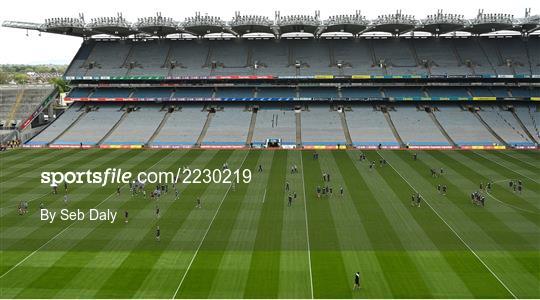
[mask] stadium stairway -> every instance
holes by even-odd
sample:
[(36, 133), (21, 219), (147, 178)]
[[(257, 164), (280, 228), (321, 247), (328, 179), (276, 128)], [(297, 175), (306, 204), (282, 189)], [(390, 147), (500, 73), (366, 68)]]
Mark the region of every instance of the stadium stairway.
[(524, 124), (520, 118), (516, 113), (513, 107), (512, 109), (511, 107), (510, 111), (522, 129), (526, 134), (530, 140), (537, 144), (539, 143), (530, 132)]
[(493, 74), (497, 74), (497, 72), (486, 51), (480, 42), (480, 39), (475, 39), (477, 44), (480, 49), (482, 53), (486, 59), (489, 65), (489, 66), (493, 72)]
[(202, 143), (210, 125), (212, 119), (215, 113), (214, 111), (209, 111), (204, 125), (198, 138), (194, 146), (198, 148), (200, 147)]
[(100, 139), (97, 144), (97, 146), (100, 146), (118, 127), (127, 116), (129, 114), (129, 110), (127, 109), (126, 109), (120, 118), (114, 125), (105, 135), (105, 136)]
[(474, 111), (471, 111), (477, 118), (485, 127), (501, 144), (507, 147), (510, 147), (510, 145), (505, 141), (490, 127), (476, 110), (472, 110)]
[(449, 135), (442, 125), (438, 120), (433, 112), (431, 108), (429, 108), (429, 109), (427, 112), (430, 116), (435, 125), (437, 126), (440, 131), (443, 135), (453, 147), (458, 147), (458, 146)]
[(381, 110), (385, 117), (390, 127), (395, 138), (398, 142), (400, 146), (404, 148), (405, 146), (405, 144), (399, 134), (396, 128), (386, 107), (382, 107)]
[[(53, 144), (58, 140), (67, 132), (74, 126), (87, 114), (88, 110), (84, 109), (76, 119), (68, 126), (56, 137), (47, 144), (47, 146), (49, 146)], [(49, 125), (52, 124), (51, 122)]]
[(346, 139), (346, 146), (348, 147), (352, 147), (353, 145), (352, 139), (349, 130), (348, 125), (346, 119), (345, 111), (343, 109), (342, 111), (338, 113), (340, 117), (341, 123), (344, 133), (344, 135)]
[(255, 108), (252, 108), (252, 112), (248, 134), (246, 140), (246, 146), (249, 147), (250, 147), (253, 139), (254, 130), (256, 123), (257, 115), (257, 111), (259, 111)]
[(295, 116), (296, 132), (296, 144), (297, 148), (301, 148), (302, 147), (302, 143), (301, 124), (301, 111), (297, 111), (299, 112), (295, 112)]
[(172, 113), (172, 110), (170, 109), (164, 114), (163, 118), (158, 126), (147, 142), (146, 142), (144, 146), (147, 147), (154, 141), (155, 137), (159, 134), (161, 130), (164, 126)]

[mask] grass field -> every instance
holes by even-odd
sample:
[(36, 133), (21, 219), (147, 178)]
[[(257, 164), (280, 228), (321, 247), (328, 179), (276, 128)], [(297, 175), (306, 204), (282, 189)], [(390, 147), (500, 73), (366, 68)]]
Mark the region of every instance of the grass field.
[[(416, 162), (409, 151), (366, 151), (367, 159), (377, 161), (377, 167), (370, 172), (367, 162), (358, 161), (359, 151), (319, 151), (319, 160), (314, 160), (310, 151), (186, 150), (41, 150), (11, 150), (1, 154), (1, 240), (0, 285), (2, 298), (306, 298), (540, 298), (540, 152), (514, 151), (420, 151)], [(51, 195), (49, 186), (39, 183), (41, 171), (103, 170), (111, 166), (133, 171), (152, 170), (173, 170), (185, 165), (195, 168), (219, 168), (227, 161), (231, 169), (246, 168), (253, 170), (253, 182), (232, 187), (225, 184), (182, 184), (180, 200), (174, 201), (174, 191), (158, 200), (163, 215), (158, 220), (154, 213), (155, 201), (129, 195), (128, 186), (123, 186), (121, 196), (116, 195), (116, 186), (72, 185), (69, 189), (69, 209), (107, 208), (131, 214), (127, 225), (121, 215), (115, 223), (88, 221), (56, 221), (51, 224), (39, 220), (39, 202), (51, 209), (64, 209), (63, 195)], [(469, 196), (482, 182), (495, 181), (484, 208), (471, 204)], [(334, 196), (316, 199), (316, 187), (322, 184), (322, 171), (330, 173)], [(521, 179), (525, 188), (522, 194), (512, 192), (507, 185), (509, 179)], [(291, 208), (287, 206), (285, 181), (298, 196)], [(425, 199), (420, 207), (410, 207), (410, 197), (417, 190)], [(30, 201), (29, 214), (19, 216), (16, 207), (20, 200)], [(353, 275), (358, 270), (362, 277), (362, 290), (353, 291)], [(430, 167), (445, 169), (441, 178), (431, 178)], [(448, 196), (439, 195), (436, 184), (448, 185)], [(161, 242), (155, 240), (155, 225), (161, 227)], [(289, 174), (293, 163), (300, 168), (299, 174)], [(202, 198), (202, 209), (195, 208), (196, 197)], [(383, 156), (389, 164), (380, 168), (378, 161)], [(261, 174), (256, 169), (259, 164), (265, 168)], [(344, 186), (343, 198), (337, 191)]]

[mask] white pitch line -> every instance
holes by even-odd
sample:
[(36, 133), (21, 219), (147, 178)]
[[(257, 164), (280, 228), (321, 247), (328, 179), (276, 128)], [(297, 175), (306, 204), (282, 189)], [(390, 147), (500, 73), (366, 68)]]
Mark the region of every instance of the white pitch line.
[(475, 151), (472, 152), (479, 156), (484, 158), (485, 159), (489, 160), (501, 166), (502, 167), (507, 169), (526, 178), (527, 178), (532, 181), (538, 183), (540, 183), (540, 182), (537, 181), (521, 173), (506, 166), (498, 162), (497, 161), (483, 155)]
[[(516, 296), (498, 276), (494, 272), (477, 254), (463, 239), (450, 224), (446, 222), (446, 221), (432, 206), (425, 197), (424, 201), (430, 208), (439, 218), (454, 234), (468, 249), (486, 268), (503, 286), (513, 297), (514, 299), (518, 299)], [(407, 179), (404, 178), (402, 174), (395, 169), (391, 163), (387, 160), (388, 164), (407, 184), (417, 193), (419, 193), (410, 183)], [(385, 159), (382, 154), (379, 153), (379, 151), (375, 151), (384, 159)]]
[[(171, 299), (175, 299), (193, 263), (208, 233), (211, 228), (214, 221), (222, 205), (230, 190), (232, 185), (229, 185), (229, 186), (220, 203), (217, 209), (212, 218), (210, 223), (205, 232), (192, 258), (189, 263), (187, 268), (182, 277), (180, 282), (175, 291)], [(250, 151), (246, 151), (246, 154), (240, 166), (240, 170), (241, 169)]]
[(506, 203), (500, 200), (494, 196), (490, 193), (486, 191), (487, 196), (488, 195), (495, 200), (499, 202), (505, 206), (510, 207), (515, 209), (520, 210), (525, 212), (534, 214), (539, 215), (539, 213), (537, 212), (532, 211), (515, 206), (511, 204)]
[(264, 203), (265, 202), (266, 194), (266, 190), (265, 188), (262, 202)]
[(304, 200), (305, 215), (306, 235), (307, 240), (308, 260), (309, 265), (310, 283), (311, 299), (314, 299), (313, 284), (312, 268), (311, 257), (310, 245), (309, 234), (308, 220), (307, 209), (307, 201), (305, 188), (304, 171), (303, 160), (302, 151), (299, 151), (301, 159), (302, 181), (303, 192)]
[(509, 157), (519, 160), (521, 162), (536, 168), (539, 168), (539, 166), (536, 166), (530, 163), (519, 158), (512, 155), (507, 154), (505, 151), (503, 151), (499, 152)]
[[(50, 239), (23, 259), (0, 276), (0, 279), (22, 264), (36, 253), (38, 252), (44, 247), (63, 233), (73, 225), (79, 221), (77, 220), (70, 224)], [(115, 195), (116, 191), (112, 193), (102, 201), (92, 208), (94, 208), (94, 209), (98, 207), (111, 197)], [(145, 170), (148, 170), (152, 168), (157, 164), (174, 152), (171, 152), (165, 156), (148, 168)], [(122, 187), (126, 185), (125, 183)]]

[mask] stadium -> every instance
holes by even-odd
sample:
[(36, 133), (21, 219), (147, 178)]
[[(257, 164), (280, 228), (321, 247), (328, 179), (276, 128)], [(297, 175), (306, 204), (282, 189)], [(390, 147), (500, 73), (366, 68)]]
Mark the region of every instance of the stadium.
[[(527, 9), (524, 17), (479, 11), (474, 18), (439, 11), (427, 17), (408, 15), (398, 11), (369, 19), (359, 12), (322, 18), (318, 10), (314, 14), (262, 16), (237, 13), (229, 20), (197, 13), (181, 22), (158, 14), (131, 21), (120, 15), (85, 20), (84, 16), (48, 18), (42, 23), (3, 21), (3, 27), (79, 37), (83, 40), (63, 76), (71, 89), (65, 94), (53, 86), (0, 87), (2, 144), (15, 139), (22, 145), (1, 152), (1, 227), (0, 298), (540, 298), (540, 155), (538, 151), (540, 140), (540, 17)], [(44, 184), (39, 181), (44, 172), (88, 171), (102, 172), (190, 172), (178, 181), (145, 185), (136, 180), (101, 186), (87, 183)], [(43, 211), (74, 212), (62, 219), (46, 219)], [(209, 170), (208, 181), (188, 178), (194, 170)], [(94, 219), (79, 217), (75, 212), (95, 212)], [(239, 180), (228, 182), (221, 177), (226, 172)]]

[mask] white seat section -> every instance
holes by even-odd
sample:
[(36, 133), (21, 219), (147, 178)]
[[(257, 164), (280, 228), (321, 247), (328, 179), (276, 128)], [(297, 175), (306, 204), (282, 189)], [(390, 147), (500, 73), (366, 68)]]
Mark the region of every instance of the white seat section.
[(371, 105), (352, 105), (351, 107), (352, 111), (345, 112), (350, 135), (354, 145), (365, 146), (376, 146), (379, 144), (386, 146), (395, 146), (399, 145), (394, 136), (382, 112), (378, 111), (375, 111)]
[(60, 138), (53, 144), (62, 145), (73, 145), (81, 143), (84, 145), (95, 145), (101, 140), (120, 118), (124, 112), (118, 105), (107, 105), (100, 105), (96, 111), (91, 111), (81, 118), (78, 123), (71, 128)]
[(515, 107), (515, 111), (518, 116), (527, 129), (533, 137), (535, 137), (537, 141), (540, 141), (540, 132), (539, 128), (540, 114), (536, 106), (530, 105), (520, 105)]
[(130, 112), (119, 125), (103, 143), (103, 144), (118, 145), (122, 145), (126, 144), (133, 145), (144, 145), (150, 138), (159, 125), (166, 111), (161, 111), (161, 106), (141, 106), (140, 109)]
[(456, 144), (461, 145), (488, 145), (499, 144), (499, 142), (471, 112), (462, 110), (460, 107), (452, 106), (438, 106), (439, 111), (434, 111), (437, 118), (443, 127)]
[(244, 145), (246, 141), (251, 119), (251, 112), (246, 110), (244, 105), (229, 104), (231, 105), (226, 105), (222, 111), (217, 111), (213, 117), (202, 144), (205, 145)]
[(203, 106), (195, 104), (191, 105), (187, 104), (182, 106), (181, 111), (176, 111), (171, 114), (159, 133), (154, 139), (151, 145), (183, 145), (187, 146), (195, 144), (205, 123), (208, 113), (207, 111), (203, 111)]
[(338, 144), (345, 145), (346, 143), (344, 134), (339, 115), (337, 111), (331, 111), (329, 105), (309, 105), (309, 109), (301, 112), (302, 142), (305, 145), (334, 145)]
[(440, 131), (426, 111), (418, 111), (416, 107), (407, 105), (408, 106), (395, 106), (396, 111), (391, 111), (390, 114), (398, 132), (404, 143), (410, 145), (449, 145), (448, 141)]
[(532, 142), (527, 136), (511, 112), (503, 110), (496, 106), (484, 106), (479, 113), (487, 124), (506, 142), (512, 145), (516, 146), (532, 144)]
[(83, 110), (79, 111), (82, 105), (75, 103), (69, 108), (51, 124), (45, 129), (30, 141), (26, 144), (32, 145), (47, 144), (51, 142), (67, 128), (84, 112)]
[(295, 113), (291, 106), (267, 105), (263, 105), (258, 111), (253, 137), (253, 144), (262, 144), (268, 139), (281, 139), (283, 145), (292, 145), (296, 143), (296, 128)]

